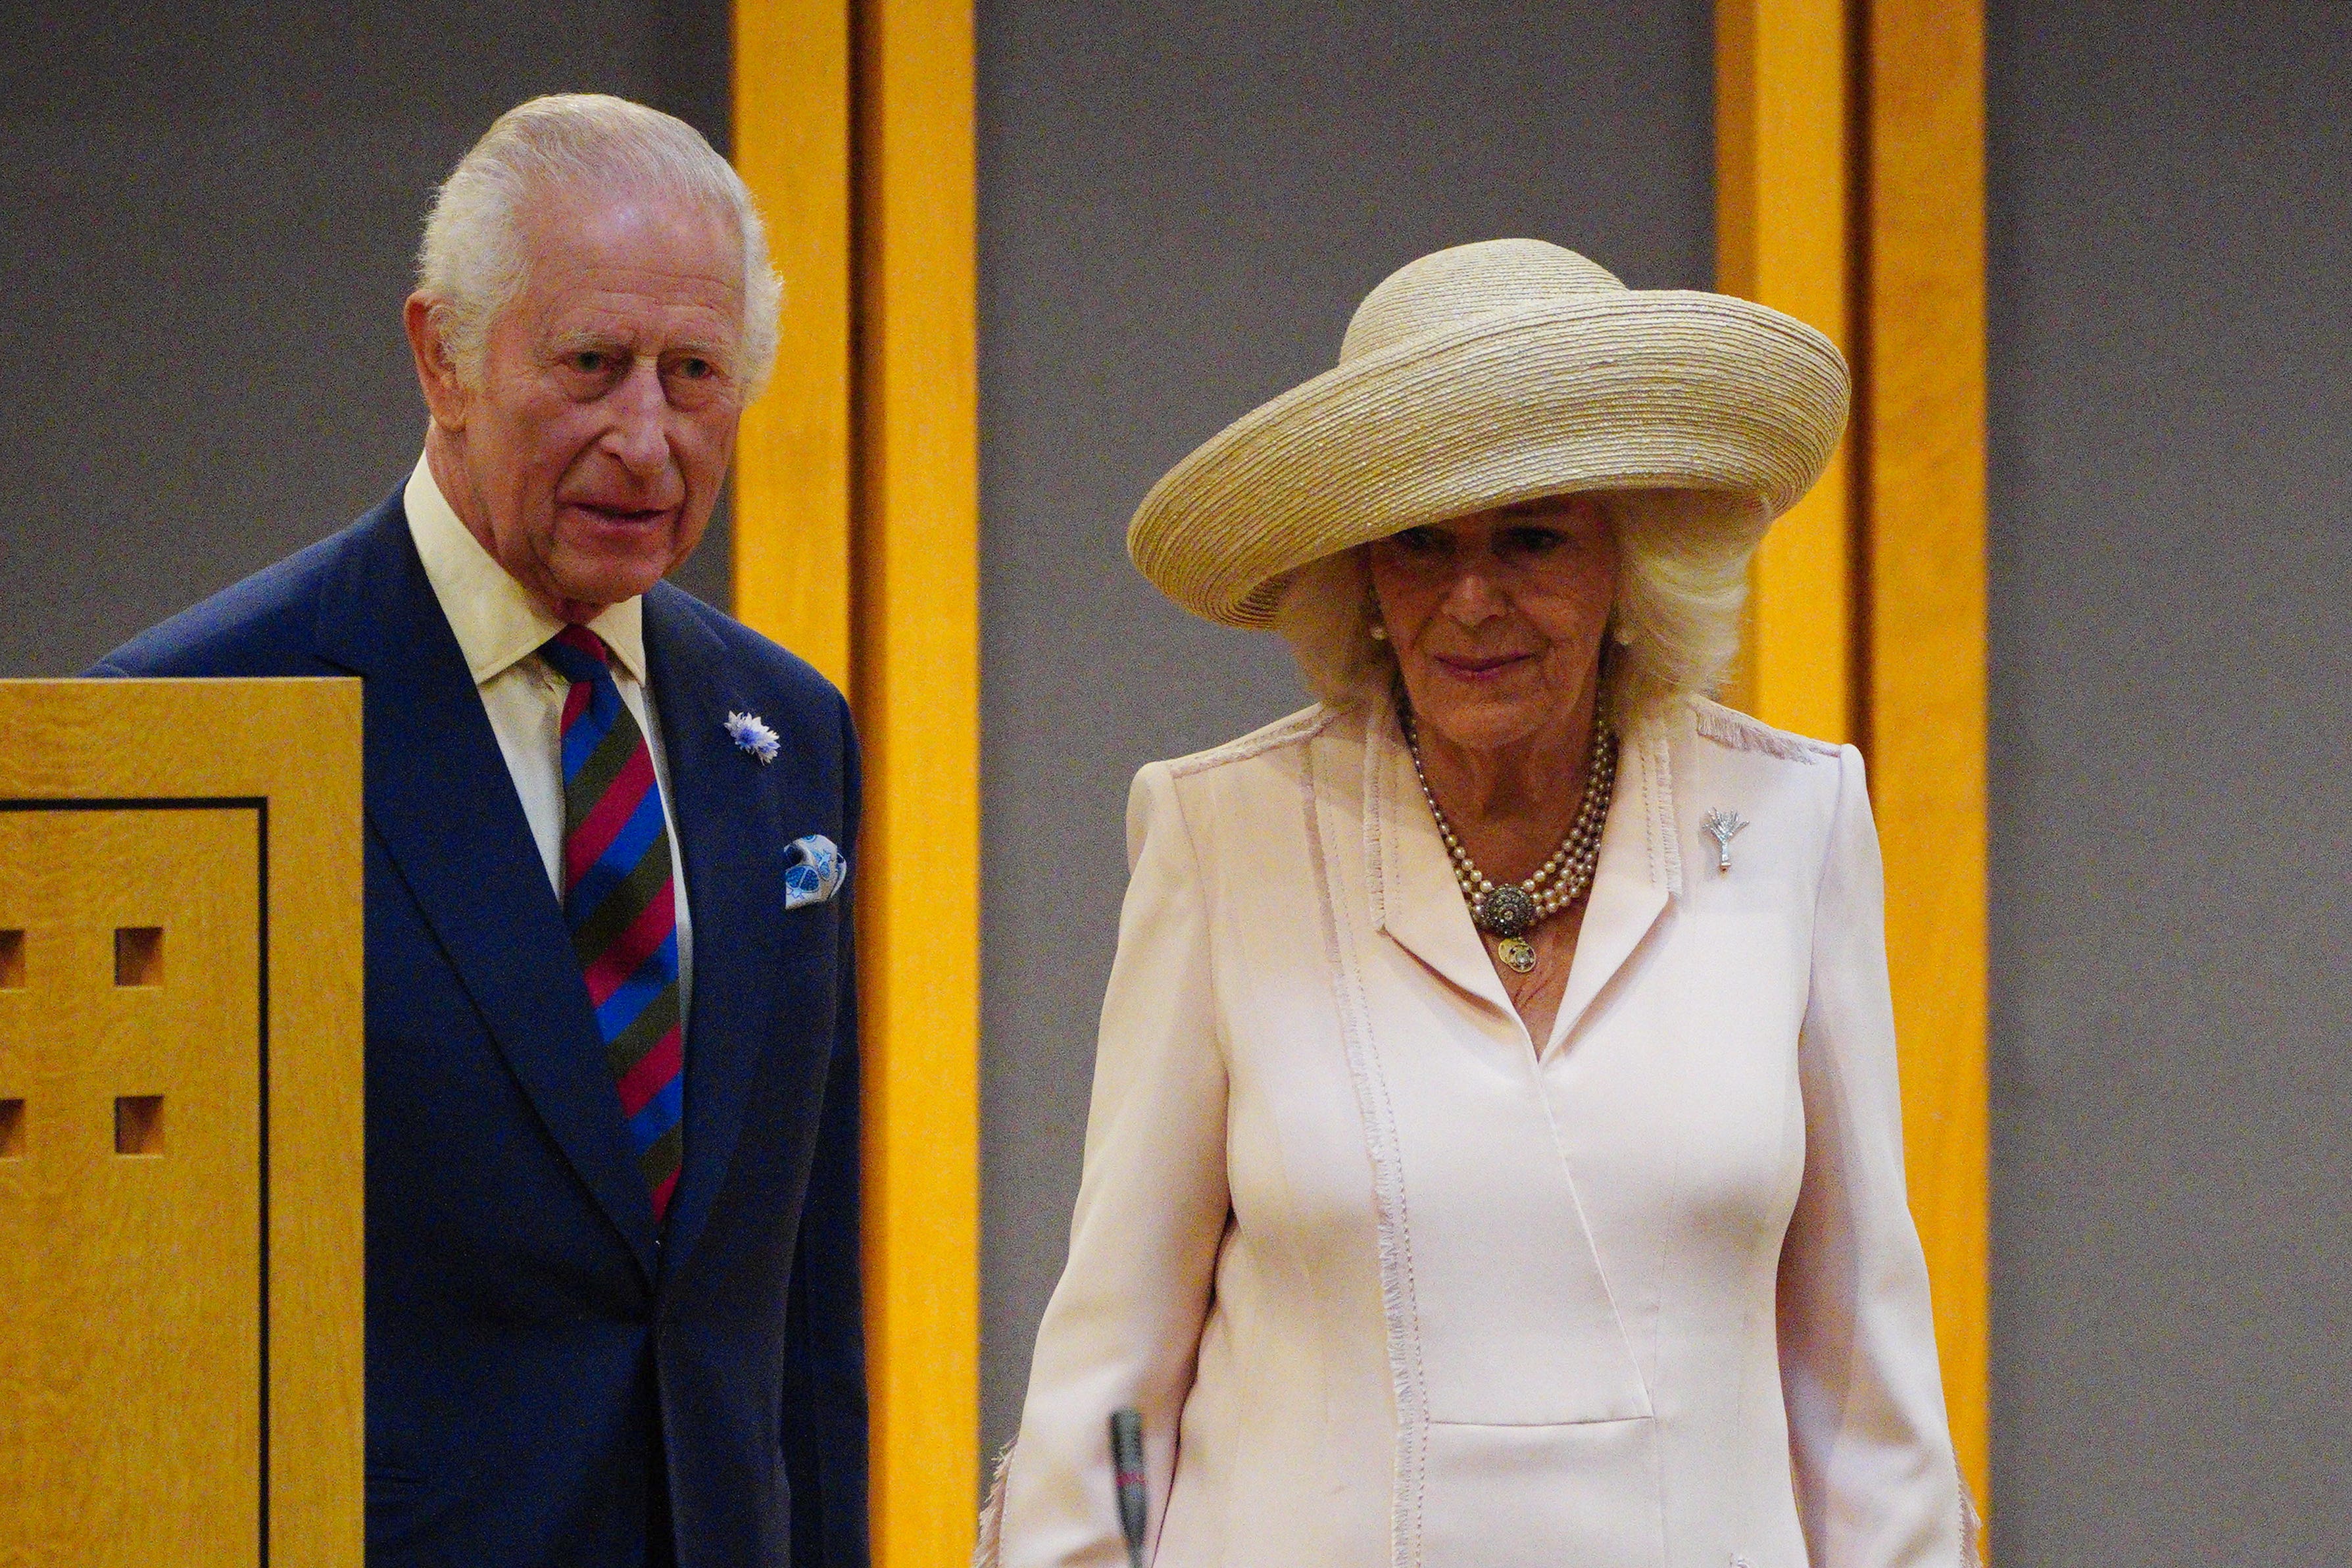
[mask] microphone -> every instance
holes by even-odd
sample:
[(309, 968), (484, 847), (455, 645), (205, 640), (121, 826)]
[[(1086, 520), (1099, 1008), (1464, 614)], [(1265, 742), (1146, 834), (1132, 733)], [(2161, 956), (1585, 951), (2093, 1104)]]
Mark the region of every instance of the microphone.
[(1115, 1411), (1109, 1418), (1109, 1440), (1114, 1471), (1116, 1497), (1130, 1568), (1143, 1568), (1148, 1510), (1148, 1484), (1144, 1463), (1140, 1411), (1128, 1406)]

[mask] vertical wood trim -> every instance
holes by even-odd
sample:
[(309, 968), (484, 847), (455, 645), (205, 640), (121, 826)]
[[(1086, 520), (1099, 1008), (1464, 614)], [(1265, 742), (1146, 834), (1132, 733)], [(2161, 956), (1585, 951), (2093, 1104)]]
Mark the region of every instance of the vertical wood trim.
[(888, 1568), (945, 1568), (970, 1554), (978, 1489), (979, 1175), (979, 605), (973, 16), (970, 0), (856, 0), (857, 315), (854, 687), (868, 765), (860, 935), (866, 1062), (866, 1244), (876, 1563)]
[(783, 295), (777, 366), (766, 394), (743, 415), (733, 466), (733, 583), (737, 617), (803, 657), (845, 690), (850, 680), (852, 636), (850, 335), (851, 331), (850, 0), (739, 0), (733, 11), (733, 127), (736, 164), (763, 212)]
[(364, 1111), (362, 706), (355, 680), (292, 682), (223, 682), (221, 729), (206, 723), (176, 694), (169, 700), (174, 722), (215, 746), (226, 727), (239, 726), (258, 770), (274, 773), (267, 824), (270, 1172), (271, 1460), (270, 1563), (354, 1564), (363, 1562), (364, 1183)]
[(1986, 351), (1983, 19), (1981, 0), (1867, 0), (1864, 304), (1872, 384), (1864, 407), (1872, 789), (1885, 859), (1889, 952), (1903, 1068), (1910, 1186), (1933, 1280), (1947, 1400), (1962, 1462), (1980, 1499), (1989, 1499), (1988, 1333)]
[(1717, 9), (1718, 287), (1792, 313), (1828, 332), (1856, 365), (1859, 395), (1848, 441), (1815, 493), (1778, 524), (1756, 560), (1748, 644), (1730, 699), (1776, 725), (1866, 745), (1887, 876), (1888, 942), (1903, 1067), (1910, 1191), (1935, 1288), (1938, 1338), (1954, 1439), (1979, 1499), (1989, 1497), (1986, 1036), (1987, 1028), (1984, 161), (1981, 0), (1858, 0), (1852, 12), (1835, 0), (1721, 0)]
[(950, 1563), (969, 1555), (978, 1483), (978, 513), (973, 34), (970, 0), (737, 0), (734, 13), (736, 163), (764, 209), (785, 299), (777, 370), (767, 395), (745, 415), (735, 467), (735, 587), (739, 617), (800, 653), (851, 694), (866, 753), (864, 829), (858, 861), (872, 1529), (878, 1568)]
[[(1717, 8), (1717, 287), (1772, 307), (1819, 328), (1849, 353), (1848, 45), (1844, 0), (1721, 0)], [(1776, 725), (1838, 742), (1853, 738), (1850, 455), (1843, 446), (1814, 491), (1775, 525), (1752, 565), (1749, 626), (1729, 700)]]

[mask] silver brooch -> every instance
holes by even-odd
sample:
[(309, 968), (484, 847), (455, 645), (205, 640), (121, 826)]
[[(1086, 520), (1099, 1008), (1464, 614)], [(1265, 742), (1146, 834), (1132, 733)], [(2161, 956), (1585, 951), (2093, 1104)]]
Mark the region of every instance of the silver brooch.
[(1710, 808), (1702, 820), (1702, 829), (1715, 839), (1718, 847), (1718, 872), (1727, 872), (1731, 866), (1729, 842), (1748, 825), (1735, 811), (1727, 812), (1718, 808)]
[(730, 711), (724, 721), (725, 729), (738, 748), (755, 756), (762, 765), (772, 763), (778, 754), (780, 744), (778, 734), (756, 714)]

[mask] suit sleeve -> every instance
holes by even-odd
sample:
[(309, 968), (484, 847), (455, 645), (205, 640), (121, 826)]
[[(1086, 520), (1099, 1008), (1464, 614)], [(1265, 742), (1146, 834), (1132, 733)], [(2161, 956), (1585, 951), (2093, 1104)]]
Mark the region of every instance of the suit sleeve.
[[(818, 1132), (797, 1236), (786, 1308), (783, 1456), (792, 1493), (793, 1568), (865, 1568), (869, 1561), (867, 1525), (867, 1415), (863, 1336), (860, 1228), (861, 1130), (854, 930), (856, 879), (853, 872), (838, 919), (836, 1019)], [(855, 857), (859, 795), (858, 755), (844, 709), (845, 855)]]
[(1779, 1278), (1779, 1344), (1801, 1513), (1814, 1568), (1953, 1568), (1963, 1561), (1960, 1489), (1942, 1397), (1924, 1257), (1906, 1199), (1895, 1042), (1885, 942), (1883, 872), (1860, 755), (1851, 745), (1843, 751), (1831, 841), (1815, 913), (1811, 994), (1799, 1047), (1806, 1149), (1801, 1191), (1784, 1243)]
[(1156, 763), (1139, 773), (1129, 804), (1132, 872), (1102, 1016), (1083, 1171), (1067, 1263), (1041, 1324), (1019, 1438), (1003, 1476), (1002, 1514), (984, 1522), (1005, 1568), (1123, 1568), (1126, 1562), (1108, 1447), (1108, 1416), (1132, 1405), (1141, 1413), (1150, 1494), (1150, 1537), (1156, 1538), (1175, 1468), (1179, 1426), (1191, 1386), (1230, 1203), (1225, 1173), (1227, 1077), (1216, 1018), (1208, 926), (1199, 865), (1169, 773)]

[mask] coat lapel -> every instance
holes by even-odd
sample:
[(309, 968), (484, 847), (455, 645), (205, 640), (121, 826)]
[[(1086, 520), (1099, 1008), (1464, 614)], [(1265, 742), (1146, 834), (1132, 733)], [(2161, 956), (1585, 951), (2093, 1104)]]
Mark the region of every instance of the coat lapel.
[(406, 882), (520, 1084), (558, 1146), (647, 1270), (653, 1273), (655, 1232), (649, 1195), (628, 1147), (603, 1047), (566, 926), (469, 671), (413, 546), (404, 516), (396, 503), (383, 510), (379, 528), (322, 600), (318, 638), (322, 652), (364, 677), (366, 816)]
[(1473, 923), (1454, 876), (1445, 848), (1415, 780), (1395, 714), (1387, 704), (1367, 708), (1364, 769), (1364, 820), (1373, 922), (1444, 979), (1509, 1020), (1517, 1017)]
[[(1452, 984), (1510, 1018), (1517, 1016), (1459, 893), (1442, 839), (1423, 803), (1394, 716), (1383, 706), (1368, 710), (1364, 784), (1366, 844), (1375, 924)], [(1602, 839), (1592, 888), (1551, 1041), (1540, 1047), (1545, 1055), (1570, 1038), (1603, 990), (1630, 959), (1681, 886), (1664, 727), (1654, 721), (1640, 726), (1621, 751), (1620, 774)]]
[(1675, 832), (1667, 742), (1664, 725), (1653, 721), (1639, 726), (1621, 749), (1619, 774), (1604, 829), (1591, 891), (1553, 1034), (1543, 1054), (1560, 1048), (1574, 1034), (1597, 999), (1631, 958), (1681, 887), (1680, 856)]
[[(682, 595), (656, 589), (645, 597), (647, 656), (654, 703), (663, 737), (694, 937), (692, 1000), (686, 1031), (685, 1162), (669, 1220), (669, 1267), (684, 1261), (707, 1222), (741, 1132), (746, 1098), (774, 1026), (782, 947), (789, 932), (803, 935), (815, 930), (814, 917), (783, 919), (782, 901), (787, 840), (773, 784), (781, 773), (784, 794), (805, 778), (788, 749), (770, 770), (734, 745), (724, 726), (731, 695), (723, 644), (696, 618)], [(793, 728), (779, 724), (789, 745)]]

